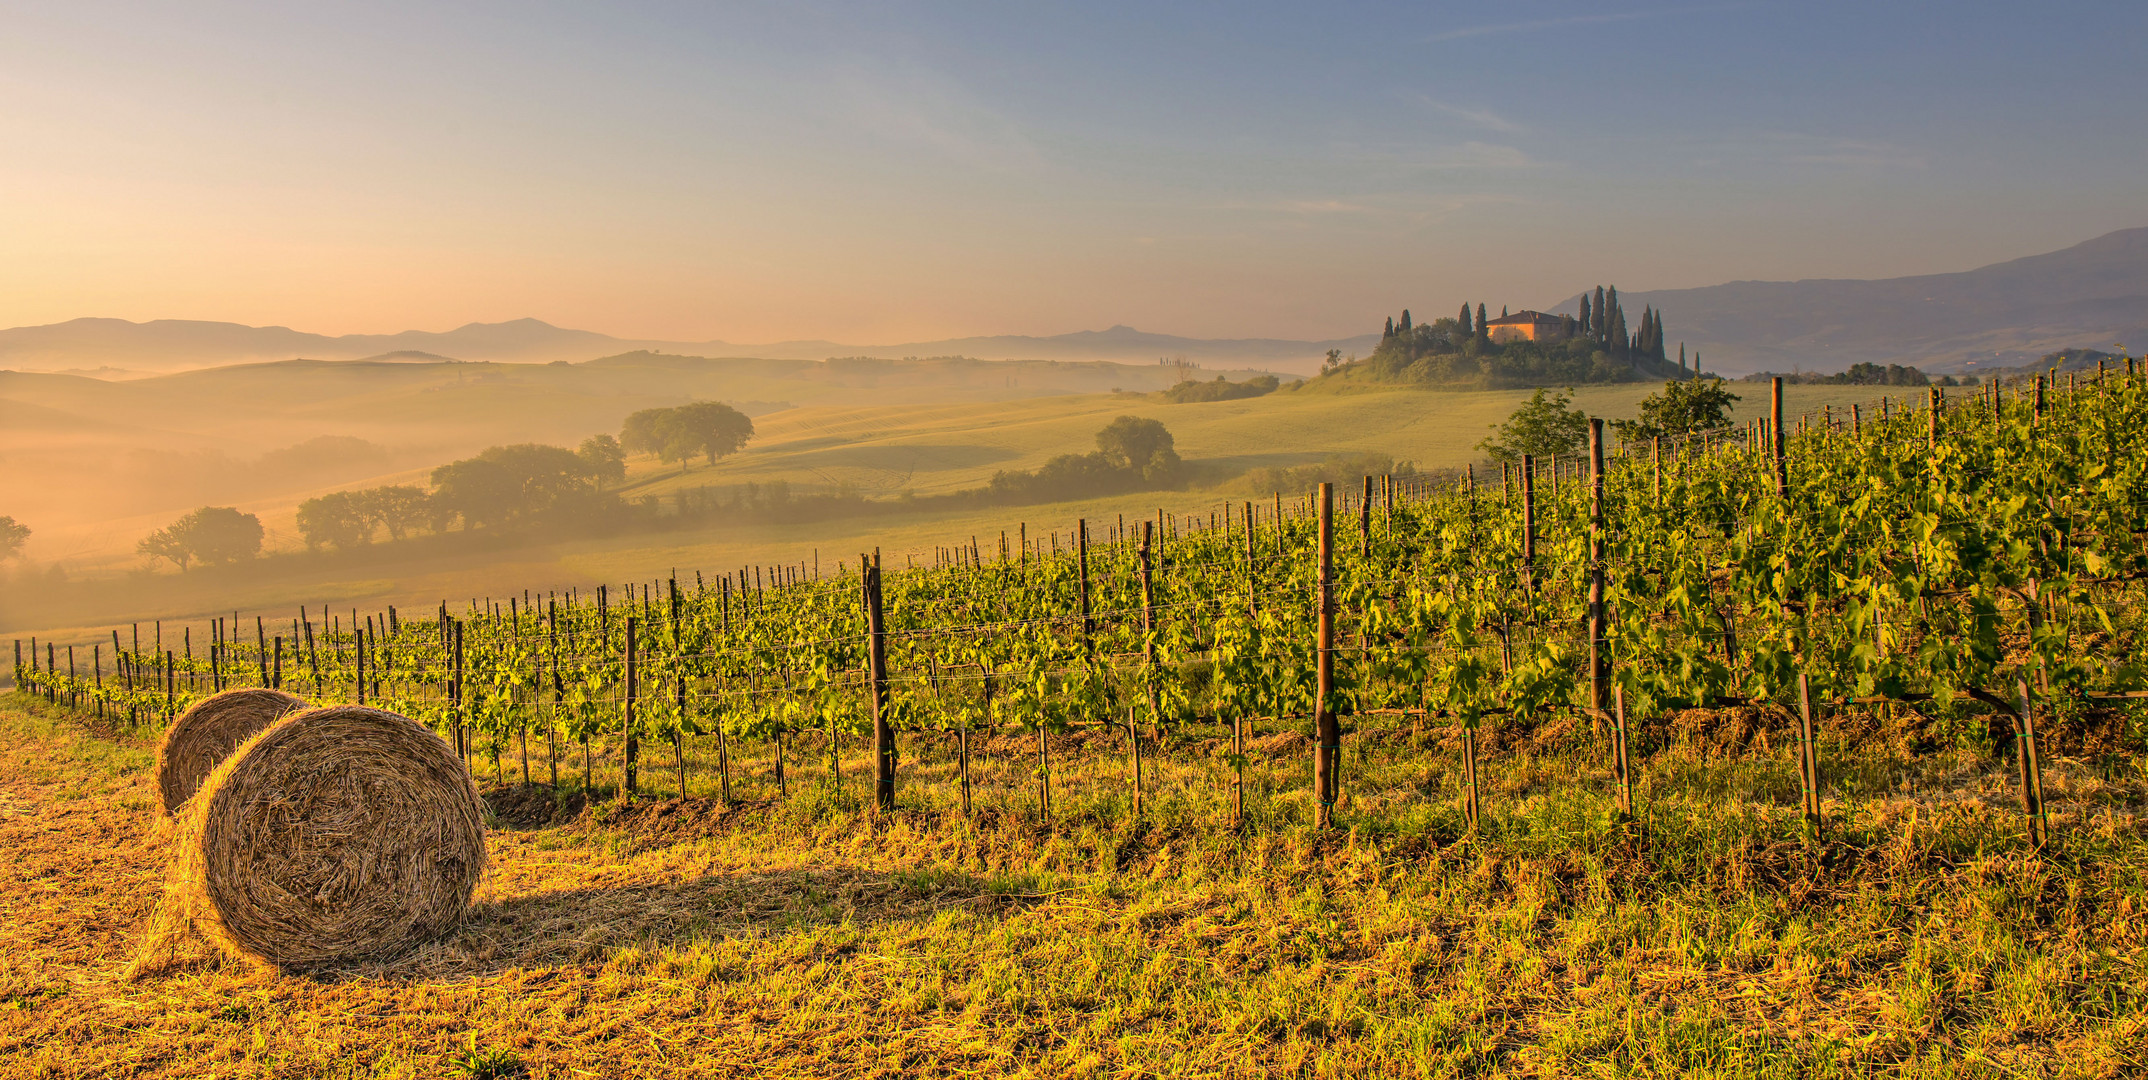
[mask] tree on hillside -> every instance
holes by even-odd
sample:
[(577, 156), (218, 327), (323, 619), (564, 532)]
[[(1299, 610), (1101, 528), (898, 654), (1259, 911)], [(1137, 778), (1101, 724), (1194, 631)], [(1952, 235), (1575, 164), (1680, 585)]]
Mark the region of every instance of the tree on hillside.
[(1673, 437), (1695, 432), (1718, 430), (1730, 424), (1729, 408), (1741, 398), (1726, 390), (1720, 378), (1705, 383), (1697, 381), (1675, 381), (1667, 383), (1662, 391), (1641, 402), (1639, 419), (1630, 421), (1614, 421), (1613, 426), (1629, 443), (1659, 437)]
[(520, 502), (522, 487), (520, 480), (500, 462), (474, 458), (454, 462), (435, 468), (430, 477), (434, 489), (431, 501), (435, 531), (444, 531), (447, 523), (459, 517), (465, 530), (479, 526), (502, 523), (512, 516)]
[(11, 516), (0, 516), (0, 560), (18, 555), (31, 532), (27, 526), (23, 525)]
[(359, 492), (334, 492), (305, 500), (298, 506), (296, 517), (297, 526), (309, 549), (316, 549), (325, 544), (340, 550), (347, 550), (370, 543), (374, 524)]
[(1476, 315), (1476, 335), (1479, 340), (1488, 340), (1487, 310), (1485, 304), (1480, 302), (1477, 306)]
[(1495, 425), (1495, 435), (1479, 443), (1479, 448), (1499, 462), (1518, 462), (1524, 454), (1538, 457), (1575, 452), (1588, 438), (1588, 418), (1585, 413), (1568, 407), (1573, 389), (1569, 387), (1565, 392), (1548, 396), (1548, 389), (1540, 388), (1501, 425)]
[(1459, 313), (1458, 320), (1460, 331), (1463, 335), (1474, 335), (1473, 324), (1469, 304), (1464, 302)]
[(1155, 481), (1165, 479), (1175, 472), (1180, 464), (1173, 437), (1159, 421), (1121, 415), (1096, 435), (1096, 444), (1100, 453), (1114, 466), (1138, 473), (1146, 480)]
[(606, 482), (615, 483), (622, 482), (625, 477), (625, 452), (618, 440), (608, 434), (597, 434), (585, 439), (576, 452), (589, 476), (596, 482), (600, 491)]
[(138, 546), (138, 551), (151, 557), (169, 559), (183, 571), (192, 563), (211, 564), (235, 562), (258, 557), (265, 532), (257, 516), (243, 513), (232, 507), (202, 507), (183, 516), (172, 524), (145, 537)]
[(668, 425), (668, 441), (677, 450), (681, 461), (691, 453), (701, 453), (711, 466), (719, 458), (739, 451), (755, 432), (750, 418), (726, 404), (711, 401), (693, 403), (676, 408)]
[(719, 402), (695, 402), (680, 407), (640, 410), (625, 419), (619, 441), (625, 451), (653, 453), (665, 462), (686, 461), (696, 455), (704, 456), (709, 464), (742, 448), (755, 432), (750, 419), (732, 407)]
[(385, 529), (392, 540), (402, 540), (408, 532), (424, 524), (430, 513), (430, 496), (423, 488), (407, 485), (388, 485), (359, 492), (362, 507), (372, 522)]

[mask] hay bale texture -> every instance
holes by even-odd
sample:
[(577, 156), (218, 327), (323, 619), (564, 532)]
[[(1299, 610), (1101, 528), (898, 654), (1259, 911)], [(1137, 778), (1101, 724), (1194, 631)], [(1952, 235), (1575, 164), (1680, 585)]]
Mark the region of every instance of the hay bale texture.
[(427, 727), (390, 712), (355, 705), (309, 709), (285, 717), (247, 741), (214, 771), (181, 816), (171, 896), (183, 918), (208, 940), (233, 954), (286, 969), (305, 969), (392, 955), (452, 929), (463, 917), (486, 864), (483, 806), (468, 771), (452, 749)]
[(169, 726), (158, 749), (155, 774), (165, 813), (171, 815), (194, 794), (205, 778), (240, 745), (284, 715), (306, 707), (305, 700), (277, 689), (245, 688), (218, 692), (192, 705)]

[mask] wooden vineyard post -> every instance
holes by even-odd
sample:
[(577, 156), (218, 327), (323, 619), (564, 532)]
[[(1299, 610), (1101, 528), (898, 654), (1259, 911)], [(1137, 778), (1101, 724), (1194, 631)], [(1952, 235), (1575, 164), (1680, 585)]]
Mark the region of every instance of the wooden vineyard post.
[[(452, 661), (452, 671), (449, 692), (450, 707), (458, 754), (466, 763), (471, 751), (463, 709), (464, 663), (463, 627), (460, 620), (450, 621), (448, 629), (451, 637)], [(318, 682), (318, 669), (316, 665), (316, 682)]]
[[(257, 616), (257, 646), (262, 687), (271, 687), (270, 661), (267, 636), (265, 632), (265, 623), (261, 616)], [(118, 641), (115, 630), (115, 656), (118, 651)]]
[(1521, 557), (1523, 581), (1530, 610), (1530, 620), (1534, 622), (1535, 580), (1534, 576), (1536, 539), (1535, 516), (1535, 463), (1533, 455), (1524, 454), (1521, 459), (1520, 482), (1522, 501), (1522, 518)]
[(1780, 375), (1771, 379), (1771, 407), (1768, 440), (1776, 495), (1780, 498), (1788, 498), (1788, 481), (1782, 420), (1783, 412), (1783, 384)]
[(1803, 792), (1803, 817), (1809, 836), (1815, 840), (1819, 838), (1822, 826), (1819, 797), (1813, 707), (1808, 675), (1801, 671), (1798, 680), (1799, 706), (1799, 758), (1801, 781)]
[(2045, 377), (2040, 374), (2034, 377), (2033, 418), (2038, 425), (2043, 421), (2046, 409), (2046, 390)]
[(101, 658), (101, 644), (93, 645), (93, 677), (94, 681), (96, 714), (101, 719), (106, 718), (106, 709)]
[(2049, 823), (2041, 788), (2041, 772), (2034, 717), (2034, 704), (2026, 680), (2017, 680), (2016, 692), (2019, 708), (2017, 715), (2017, 762), (2020, 775), (2023, 808), (2028, 821), (2032, 846), (2041, 850), (2049, 840)]
[(1152, 522), (1144, 521), (1137, 551), (1138, 568), (1142, 599), (1143, 655), (1143, 679), (1151, 720), (1152, 737), (1160, 742), (1162, 738), (1160, 704), (1155, 685), (1156, 669), (1152, 550)]
[(1851, 408), (1851, 432), (1853, 440), (1861, 439), (1861, 409), (1859, 404), (1852, 403)]
[(634, 797), (638, 787), (638, 741), (636, 727), (636, 708), (639, 690), (638, 616), (628, 615), (625, 621), (625, 691), (622, 714), (623, 728), (623, 784), (622, 797), (630, 802)]
[(355, 704), (362, 707), (366, 704), (366, 682), (365, 677), (366, 647), (367, 642), (366, 635), (354, 626), (353, 636), (354, 640), (353, 664)]
[(1632, 779), (1629, 736), (1623, 687), (1616, 687), (1613, 692), (1614, 761), (1615, 775), (1619, 788), (1619, 804), (1621, 821), (1630, 821), (1633, 816)]
[(875, 806), (882, 811), (892, 811), (895, 801), (896, 746), (889, 715), (883, 609), (882, 605), (880, 553), (877, 548), (868, 561), (861, 553), (861, 565), (865, 567), (864, 584), (868, 639), (869, 689), (872, 703), (875, 788)]
[(1319, 827), (1326, 828), (1333, 824), (1333, 808), (1337, 800), (1340, 737), (1339, 722), (1332, 710), (1330, 699), (1333, 689), (1334, 605), (1332, 570), (1333, 487), (1324, 481), (1319, 488), (1318, 521), (1318, 632), (1316, 672), (1314, 775)]
[(1473, 834), (1480, 829), (1480, 808), (1477, 769), (1477, 721), (1471, 720), (1462, 728), (1461, 749), (1463, 759), (1464, 799), (1464, 815), (1467, 828)]
[(1257, 572), (1254, 542), (1254, 520), (1250, 500), (1244, 502), (1243, 507), (1246, 534), (1245, 539), (1245, 550), (1247, 561), (1248, 608), (1249, 620), (1257, 615)]
[(1662, 495), (1663, 476), (1662, 467), (1662, 440), (1659, 435), (1651, 438), (1652, 448), (1653, 470), (1653, 496), (1660, 502)]
[(1603, 422), (1600, 418), (1589, 418), (1590, 499), (1589, 504), (1589, 570), (1587, 607), (1590, 669), (1590, 705), (1595, 722), (1600, 725), (1608, 705), (1609, 662), (1608, 623), (1606, 605), (1606, 560), (1605, 551)]
[(1371, 529), (1371, 509), (1373, 498), (1373, 478), (1367, 474), (1363, 479), (1363, 488), (1359, 503), (1360, 558), (1369, 558)]
[(1093, 647), (1094, 625), (1091, 604), (1088, 550), (1088, 535), (1085, 518), (1077, 521), (1076, 542), (1078, 581), (1078, 599), (1084, 650), (1085, 654)]

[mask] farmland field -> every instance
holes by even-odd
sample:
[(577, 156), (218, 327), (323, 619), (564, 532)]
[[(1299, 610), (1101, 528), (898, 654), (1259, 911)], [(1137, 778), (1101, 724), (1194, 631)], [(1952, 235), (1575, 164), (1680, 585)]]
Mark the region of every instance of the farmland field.
[(1253, 826), (1239, 839), (1196, 733), (1152, 761), (1150, 817), (1124, 815), (1127, 775), (1114, 742), (1060, 737), (1064, 790), (1049, 824), (1029, 813), (1006, 748), (984, 747), (973, 819), (956, 812), (944, 740), (909, 743), (902, 807), (880, 816), (862, 808), (859, 747), (841, 791), (807, 760), (777, 802), (765, 758), (739, 761), (742, 804), (725, 810), (690, 776), (696, 796), (544, 814), (515, 781), (494, 789), (493, 870), (470, 921), (448, 939), (397, 961), (299, 977), (254, 971), (194, 947), (138, 982), (125, 977), (161, 880), (148, 745), (18, 696), (0, 709), (0, 752), (21, 764), (0, 777), (0, 830), (11, 858), (0, 874), (0, 1076), (443, 1076), (471, 1064), (518, 1065), (527, 1076), (884, 1075), (1249, 1075), (2128, 1076), (2145, 1065), (2148, 857), (2139, 822), (2148, 788), (2122, 721), (2058, 728), (2048, 780), (2060, 842), (2039, 856), (2024, 848), (2007, 765), (1973, 748), (1932, 743), (1939, 727), (1913, 715), (1848, 714), (1823, 733), (1827, 758), (1857, 789), (1829, 797), (1840, 831), (1818, 846), (1802, 840), (1787, 729), (1751, 712), (1693, 714), (1648, 730), (1640, 756), (1647, 810), (1632, 826), (1617, 823), (1608, 775), (1569, 729), (1514, 727), (1488, 730), (1482, 835), (1462, 836), (1452, 746), (1401, 734), (1360, 744), (1349, 829), (1324, 835), (1294, 824), (1304, 796), (1302, 739), (1274, 738), (1259, 751)]

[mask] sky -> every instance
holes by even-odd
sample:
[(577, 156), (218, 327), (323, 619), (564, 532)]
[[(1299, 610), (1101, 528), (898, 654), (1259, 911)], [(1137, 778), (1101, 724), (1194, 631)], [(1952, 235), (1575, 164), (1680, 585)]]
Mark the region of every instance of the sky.
[(1639, 291), (1751, 279), (1889, 276), (1965, 269), (2148, 223), (2148, 120), (2136, 66), (2148, 43), (2148, 3), (2124, 2), (1344, 3), (540, 3), (0, 3), (0, 327), (99, 317), (215, 319), (333, 333), (434, 329), (526, 317), (638, 339), (886, 342), (1129, 326), (1186, 336), (1328, 338), (1372, 331), (1400, 308), (1543, 307), (1598, 283)]

